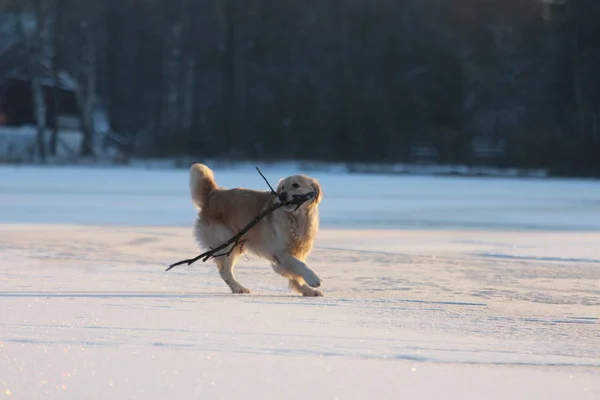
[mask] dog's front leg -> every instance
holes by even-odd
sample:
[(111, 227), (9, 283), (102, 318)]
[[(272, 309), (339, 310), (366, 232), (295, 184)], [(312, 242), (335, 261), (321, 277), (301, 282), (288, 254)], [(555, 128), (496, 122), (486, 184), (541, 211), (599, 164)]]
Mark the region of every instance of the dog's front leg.
[(286, 253), (278, 253), (273, 258), (274, 263), (273, 267), (277, 273), (289, 278), (301, 277), (309, 286), (316, 288), (320, 286), (322, 282), (318, 275), (313, 271), (302, 261)]

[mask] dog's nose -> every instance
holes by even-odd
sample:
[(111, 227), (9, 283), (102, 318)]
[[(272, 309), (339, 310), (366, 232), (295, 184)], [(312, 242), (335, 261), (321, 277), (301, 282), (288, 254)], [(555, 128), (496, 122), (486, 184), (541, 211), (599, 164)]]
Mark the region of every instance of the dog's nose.
[(278, 196), (279, 199), (282, 203), (287, 201), (287, 192), (283, 191), (285, 192), (281, 192)]

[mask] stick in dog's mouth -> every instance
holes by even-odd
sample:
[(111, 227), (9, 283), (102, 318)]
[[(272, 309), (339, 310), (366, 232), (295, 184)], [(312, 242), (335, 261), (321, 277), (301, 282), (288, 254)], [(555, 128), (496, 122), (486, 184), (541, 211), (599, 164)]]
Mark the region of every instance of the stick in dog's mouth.
[(285, 203), (287, 208), (287, 205), (296, 205), (296, 207), (293, 211), (297, 211), (301, 205), (317, 196), (317, 192), (316, 191), (312, 191), (301, 195), (292, 195), (292, 200)]

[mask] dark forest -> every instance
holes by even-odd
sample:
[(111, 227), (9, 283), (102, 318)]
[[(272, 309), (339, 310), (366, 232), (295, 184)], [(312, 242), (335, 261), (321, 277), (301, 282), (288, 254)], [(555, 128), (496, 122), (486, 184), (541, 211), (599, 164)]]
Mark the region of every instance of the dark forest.
[[(413, 163), (425, 161), (446, 164), (546, 169), (556, 176), (600, 176), (600, 2), (596, 0), (295, 0), (260, 0), (245, 2), (238, 0), (20, 0), (0, 2), (3, 14), (13, 16), (20, 49), (8, 57), (0, 55), (0, 81), (5, 63), (27, 65), (33, 88), (36, 81), (36, 61), (49, 56), (53, 72), (66, 71), (76, 78), (81, 123), (88, 139), (81, 149), (83, 156), (93, 153), (94, 130), (89, 111), (95, 107), (106, 109), (111, 130), (130, 139), (134, 155), (152, 157), (194, 156), (238, 160), (306, 160), (377, 163)], [(35, 19), (38, 33), (24, 30), (24, 15)], [(52, 146), (41, 151), (52, 154)]]

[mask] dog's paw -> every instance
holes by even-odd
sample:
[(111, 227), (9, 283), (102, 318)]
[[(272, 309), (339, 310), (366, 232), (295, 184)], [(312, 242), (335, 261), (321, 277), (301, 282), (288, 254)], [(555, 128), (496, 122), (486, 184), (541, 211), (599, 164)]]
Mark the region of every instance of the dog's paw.
[(241, 287), (236, 287), (231, 289), (233, 294), (248, 294), (252, 292), (248, 289), (240, 286)]
[(302, 296), (307, 297), (323, 297), (324, 295), (324, 293), (322, 291), (314, 289), (310, 289), (312, 290), (305, 290), (302, 292)]
[(320, 287), (322, 282), (318, 275), (311, 270), (308, 270), (307, 274), (303, 277), (307, 284), (312, 287), (315, 288)]

